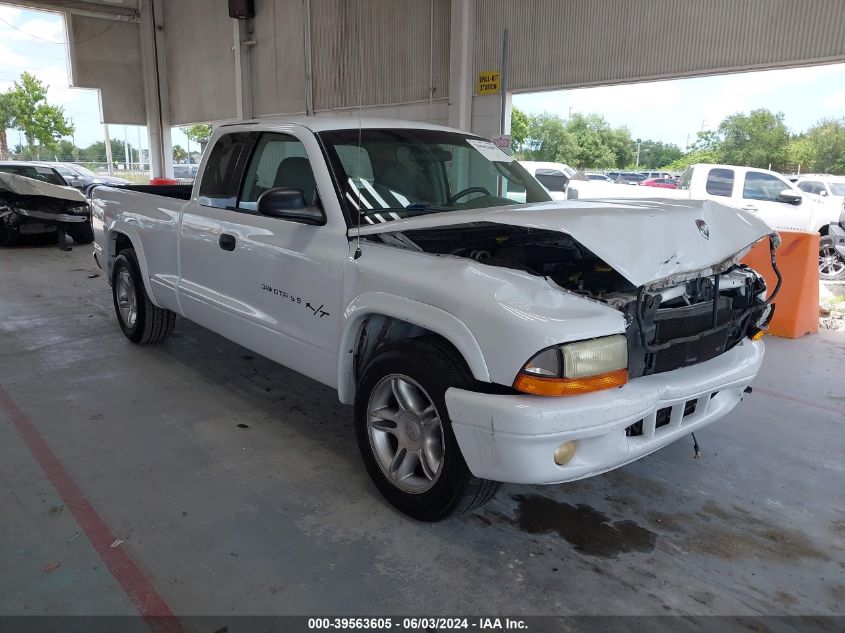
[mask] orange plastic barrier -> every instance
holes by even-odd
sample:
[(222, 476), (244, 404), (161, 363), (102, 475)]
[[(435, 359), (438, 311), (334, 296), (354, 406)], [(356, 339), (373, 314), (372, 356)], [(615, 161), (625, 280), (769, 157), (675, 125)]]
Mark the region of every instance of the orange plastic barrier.
[[(818, 259), (820, 235), (816, 233), (785, 231), (778, 231), (783, 242), (776, 251), (776, 262), (783, 278), (781, 289), (775, 300), (775, 312), (769, 327), (769, 334), (789, 338), (797, 338), (804, 335), (818, 332), (819, 324), (819, 298)], [(751, 251), (742, 261), (764, 276), (770, 293), (778, 283), (771, 264), (769, 244), (768, 238), (756, 243)]]

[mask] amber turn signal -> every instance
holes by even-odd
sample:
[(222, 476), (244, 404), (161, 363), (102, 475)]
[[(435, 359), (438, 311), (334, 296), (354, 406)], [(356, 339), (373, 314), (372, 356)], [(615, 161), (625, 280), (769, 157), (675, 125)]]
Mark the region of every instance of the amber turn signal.
[(614, 387), (620, 387), (628, 382), (628, 372), (626, 368), (602, 374), (581, 378), (556, 378), (540, 377), (522, 373), (518, 375), (513, 385), (516, 390), (529, 394), (549, 396), (562, 396), (577, 395)]

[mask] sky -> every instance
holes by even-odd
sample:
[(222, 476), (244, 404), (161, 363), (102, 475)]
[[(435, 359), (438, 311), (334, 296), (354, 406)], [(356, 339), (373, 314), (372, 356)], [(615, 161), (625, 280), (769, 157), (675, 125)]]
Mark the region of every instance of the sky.
[[(821, 118), (845, 117), (845, 64), (822, 66), (560, 91), (514, 95), (513, 105), (529, 113), (551, 112), (565, 117), (571, 112), (602, 114), (613, 126), (627, 126), (634, 138), (651, 139), (675, 144), (684, 149), (698, 131), (715, 129), (726, 115), (762, 107), (785, 113), (785, 122), (792, 132), (803, 132)], [(69, 88), (66, 34), (62, 18), (59, 14), (0, 5), (0, 91), (6, 90), (23, 71), (32, 72), (49, 86), (48, 101), (63, 107), (76, 128), (74, 138), (78, 146), (85, 147), (104, 138), (97, 91)], [(113, 139), (127, 139), (137, 147), (139, 127), (113, 125), (108, 128)], [(173, 143), (186, 148), (188, 139), (176, 128), (173, 132)], [(9, 141), (12, 146), (18, 143), (18, 132), (9, 131)], [(148, 147), (145, 128), (140, 128), (143, 149)]]
[[(64, 22), (60, 14), (22, 9), (0, 4), (0, 92), (5, 91), (25, 71), (29, 71), (49, 86), (48, 103), (62, 106), (75, 128), (74, 139), (78, 147), (86, 147), (98, 141), (104, 141), (104, 132), (101, 120), (98, 90), (69, 88), (69, 66)], [(127, 140), (134, 147), (138, 147), (139, 130), (141, 134), (141, 147), (146, 150), (149, 146), (145, 127), (116, 125), (110, 125), (109, 132), (111, 139)], [(187, 148), (187, 137), (177, 129), (173, 129), (172, 142)], [(8, 130), (8, 139), (10, 148), (19, 143), (18, 131)], [(191, 145), (194, 152), (198, 149), (195, 143)]]
[(673, 143), (684, 149), (696, 139), (696, 132), (715, 129), (726, 116), (761, 108), (784, 113), (786, 126), (794, 133), (803, 132), (822, 118), (845, 118), (845, 64), (742, 73), (726, 75), (549, 92), (513, 95), (513, 105), (528, 113), (536, 114), (547, 112), (567, 117), (570, 110), (584, 114), (601, 113), (613, 127), (627, 126), (633, 137)]

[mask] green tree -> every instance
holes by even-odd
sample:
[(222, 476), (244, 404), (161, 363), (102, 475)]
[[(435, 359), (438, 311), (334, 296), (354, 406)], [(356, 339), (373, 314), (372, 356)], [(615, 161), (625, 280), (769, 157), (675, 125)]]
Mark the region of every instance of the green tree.
[(63, 108), (47, 104), (47, 87), (31, 73), (24, 72), (9, 92), (12, 117), (12, 128), (23, 132), (30, 152), (35, 151), (36, 143), (45, 149), (52, 147), (58, 139), (73, 133), (73, 128), (65, 118)]
[(667, 144), (659, 141), (649, 140), (645, 140), (641, 143), (640, 150), (640, 157), (639, 164), (640, 168), (650, 170), (660, 169), (682, 157), (683, 153), (680, 148), (673, 144)]
[(174, 161), (179, 162), (185, 161), (188, 155), (186, 151), (181, 146), (177, 144), (172, 147), (172, 153)]
[(718, 149), (722, 162), (735, 165), (765, 168), (781, 169), (786, 163), (785, 151), (790, 139), (789, 131), (783, 121), (784, 113), (773, 113), (766, 109), (756, 109), (747, 114), (735, 114), (724, 119), (718, 129), (719, 140)]
[[(81, 161), (91, 163), (102, 163), (107, 162), (107, 158), (105, 148), (105, 143), (102, 141), (97, 141), (86, 148), (80, 149), (79, 154)], [(112, 152), (112, 161), (118, 163), (127, 163), (126, 159), (124, 142), (117, 139), (110, 139), (110, 143)], [(131, 143), (129, 146), (130, 155), (136, 152)]]
[(827, 173), (845, 174), (845, 118), (836, 120), (832, 119), (821, 120), (807, 131), (804, 137), (812, 148), (812, 165), (805, 170), (802, 165), (802, 171), (811, 171)]
[(814, 171), (817, 163), (817, 152), (814, 143), (805, 135), (795, 137), (784, 149), (785, 162), (790, 170), (799, 170), (803, 172)]
[(721, 162), (716, 150), (712, 149), (695, 149), (667, 164), (660, 166), (664, 169), (671, 171), (683, 171), (693, 164), (702, 163), (719, 163)]
[(528, 131), (520, 153), (521, 157), (527, 160), (563, 162), (571, 161), (577, 150), (576, 142), (573, 136), (568, 132), (564, 123), (559, 116), (546, 113), (538, 115), (530, 115)]
[(14, 118), (12, 106), (11, 90), (0, 94), (0, 160), (8, 160), (9, 156), (9, 152), (7, 136), (7, 129), (12, 127)]
[(530, 120), (528, 116), (518, 108), (514, 107), (511, 114), (511, 148), (514, 154), (517, 154), (525, 143), (529, 133)]
[(54, 158), (60, 161), (64, 161), (71, 162), (76, 160), (78, 150), (71, 141), (65, 140), (60, 140), (53, 148), (53, 154)]
[(576, 145), (575, 155), (569, 160), (578, 168), (600, 167), (611, 167), (616, 166), (618, 157), (614, 149), (620, 139), (615, 137), (612, 130), (603, 117), (599, 115), (574, 113), (566, 123), (566, 131), (574, 137)]
[(200, 124), (181, 128), (179, 129), (192, 141), (196, 142), (204, 146), (209, 140), (212, 130), (212, 126), (209, 124)]

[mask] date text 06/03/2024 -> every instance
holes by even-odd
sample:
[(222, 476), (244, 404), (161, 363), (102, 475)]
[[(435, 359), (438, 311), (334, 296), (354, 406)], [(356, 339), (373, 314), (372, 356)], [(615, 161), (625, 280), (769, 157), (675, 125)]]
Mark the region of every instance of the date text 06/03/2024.
[(446, 629), (499, 631), (514, 630), (527, 630), (527, 623), (521, 619), (490, 617), (466, 618), (424, 617), (406, 617), (400, 621), (393, 618), (357, 618), (308, 618), (308, 628), (312, 630), (330, 630), (334, 629), (359, 630), (390, 630), (394, 629), (414, 631), (419, 630), (442, 630)]

